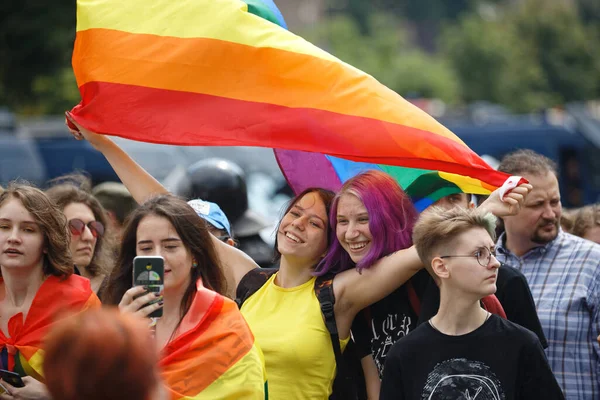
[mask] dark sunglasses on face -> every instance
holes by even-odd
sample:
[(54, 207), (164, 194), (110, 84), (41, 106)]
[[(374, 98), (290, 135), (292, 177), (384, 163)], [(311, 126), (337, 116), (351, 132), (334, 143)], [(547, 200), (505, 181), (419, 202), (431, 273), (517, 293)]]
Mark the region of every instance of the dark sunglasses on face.
[[(82, 235), (84, 231), (86, 224), (81, 220), (76, 218), (69, 220), (69, 226), (70, 230), (73, 235)], [(90, 230), (94, 238), (101, 237), (104, 233), (104, 227), (102, 223), (98, 221), (91, 221), (86, 225)]]

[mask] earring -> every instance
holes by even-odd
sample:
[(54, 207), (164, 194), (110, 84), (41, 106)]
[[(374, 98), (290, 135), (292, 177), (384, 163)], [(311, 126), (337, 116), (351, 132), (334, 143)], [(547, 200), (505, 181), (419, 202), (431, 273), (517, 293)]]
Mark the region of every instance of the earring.
[(198, 267), (198, 263), (194, 260), (193, 259), (192, 268), (196, 268)]

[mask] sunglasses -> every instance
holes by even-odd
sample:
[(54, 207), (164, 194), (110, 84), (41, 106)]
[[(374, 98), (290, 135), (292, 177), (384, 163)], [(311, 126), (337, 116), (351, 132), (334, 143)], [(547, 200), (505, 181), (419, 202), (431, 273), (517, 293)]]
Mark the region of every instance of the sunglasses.
[[(86, 225), (83, 221), (76, 218), (69, 220), (69, 229), (73, 235), (82, 235), (85, 229)], [(90, 221), (87, 226), (90, 230), (94, 238), (101, 237), (104, 233), (104, 226), (101, 222), (97, 221)]]

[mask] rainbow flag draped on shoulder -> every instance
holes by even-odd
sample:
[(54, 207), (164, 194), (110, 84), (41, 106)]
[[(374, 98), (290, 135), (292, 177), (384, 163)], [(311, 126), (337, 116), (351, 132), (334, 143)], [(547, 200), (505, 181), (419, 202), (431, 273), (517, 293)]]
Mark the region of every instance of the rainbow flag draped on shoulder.
[(254, 337), (235, 303), (224, 297), (203, 287), (201, 281), (198, 281), (196, 294), (190, 309), (179, 326), (177, 335), (164, 350), (159, 364), (163, 379), (171, 394), (171, 399), (195, 399), (228, 400), (241, 399), (260, 400), (267, 399), (267, 386), (263, 355), (255, 342)]
[[(475, 192), (486, 193), (501, 185), (508, 176), (492, 169), (455, 135), (424, 112), (367, 74), (343, 62), (267, 19), (271, 13), (256, 12), (264, 1), (216, 0), (77, 0), (77, 33), (72, 62), (82, 100), (72, 111), (73, 118), (84, 127), (96, 132), (147, 142), (181, 145), (238, 146), (255, 146), (320, 153), (335, 157), (376, 165), (399, 166), (428, 171), (442, 171), (456, 187), (476, 188)], [(462, 181), (454, 175), (472, 178)]]
[[(41, 284), (24, 321), (22, 313), (16, 314), (8, 322), (8, 338), (0, 329), (0, 368), (16, 372), (23, 376), (30, 376), (40, 381), (44, 381), (42, 368), (44, 355), (43, 346), (43, 341), (48, 331), (56, 320), (90, 308), (101, 307), (99, 299), (92, 290), (88, 279), (76, 275), (72, 275), (65, 279), (51, 275)], [(0, 278), (0, 286), (4, 286), (3, 278)]]

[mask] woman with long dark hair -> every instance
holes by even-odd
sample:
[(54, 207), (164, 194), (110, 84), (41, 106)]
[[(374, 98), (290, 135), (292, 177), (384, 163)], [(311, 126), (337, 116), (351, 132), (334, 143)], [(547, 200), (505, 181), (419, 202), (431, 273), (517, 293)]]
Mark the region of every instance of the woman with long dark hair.
[[(104, 303), (118, 305), (122, 312), (135, 314), (145, 317), (162, 307), (163, 315), (154, 321), (154, 338), (161, 358), (159, 363), (162, 377), (173, 398), (187, 398), (201, 395), (214, 399), (243, 398), (260, 400), (265, 398), (266, 382), (263, 358), (251, 332), (234, 302), (221, 295), (224, 290), (224, 280), (210, 233), (203, 221), (186, 202), (176, 197), (163, 195), (152, 198), (132, 212), (124, 229), (119, 257), (111, 275), (105, 292)], [(133, 261), (135, 256), (161, 256), (164, 260), (164, 290), (162, 294), (149, 292), (142, 286), (132, 287)]]

